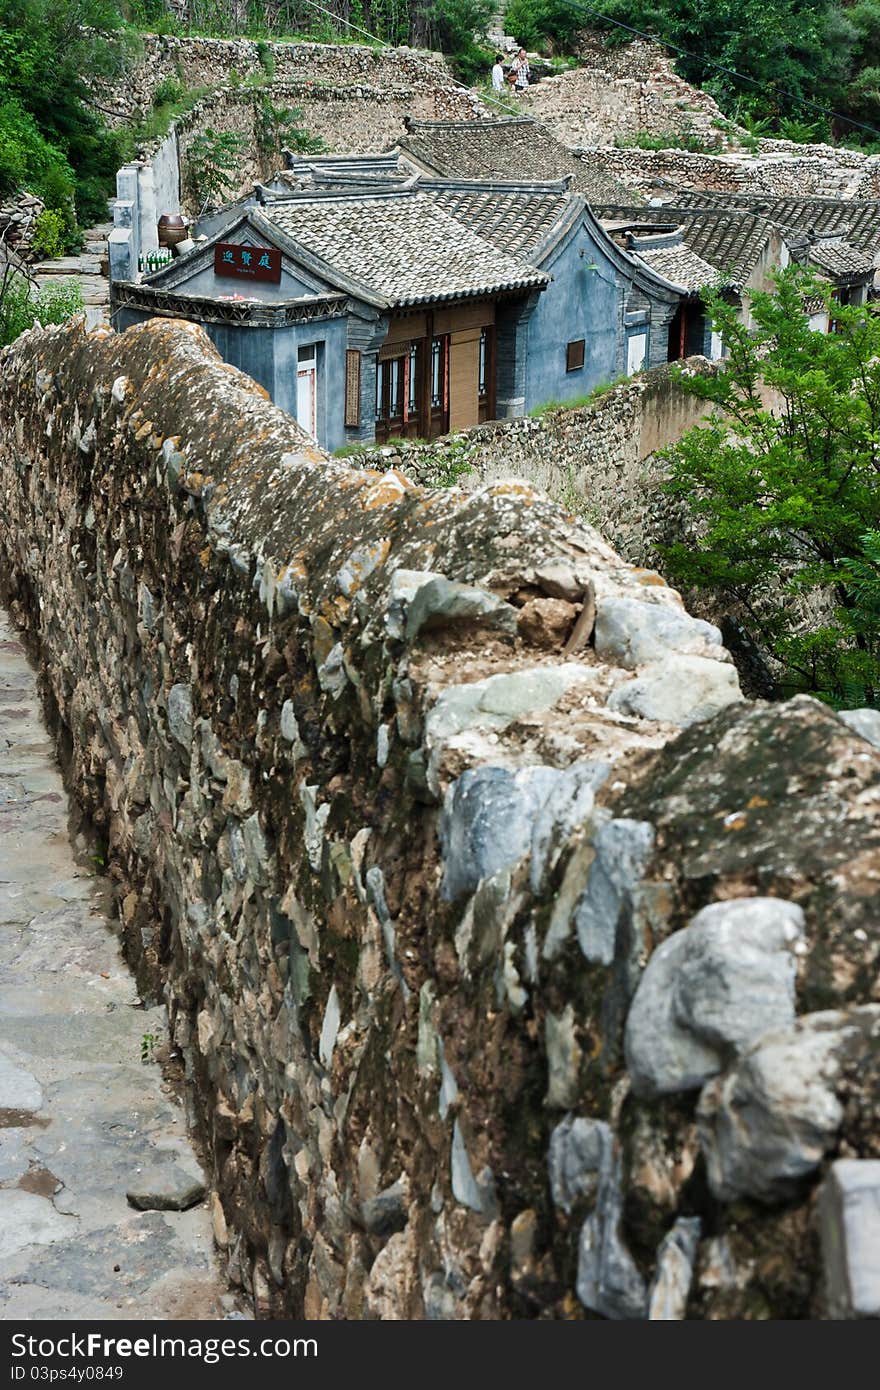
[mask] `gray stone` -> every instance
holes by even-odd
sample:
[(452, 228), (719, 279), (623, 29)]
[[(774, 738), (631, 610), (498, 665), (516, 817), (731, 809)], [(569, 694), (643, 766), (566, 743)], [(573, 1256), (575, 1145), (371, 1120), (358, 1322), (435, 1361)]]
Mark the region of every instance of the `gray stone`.
[(441, 692), (426, 719), (426, 734), (430, 742), (440, 742), (468, 728), (477, 727), (502, 730), (519, 717), (540, 714), (553, 706), (572, 686), (592, 680), (589, 668), (575, 663), (562, 663), (556, 666), (535, 667), (489, 677), (482, 681), (448, 687)]
[(318, 678), (321, 689), (337, 699), (349, 680), (345, 669), (343, 648), (341, 643), (337, 643), (330, 650), (325, 660), (318, 668)]
[(649, 1320), (684, 1320), (687, 1304), (693, 1277), (694, 1263), (701, 1230), (701, 1222), (699, 1217), (684, 1217), (678, 1219), (658, 1247), (656, 1272), (648, 1295), (647, 1315)]
[(549, 1012), (545, 1015), (545, 1044), (548, 1073), (548, 1085), (545, 1103), (548, 1107), (567, 1108), (575, 1104), (578, 1096), (581, 1052), (576, 1036), (574, 1010), (569, 1003), (559, 1015)]
[(27, 1129), (15, 1127), (0, 1128), (0, 1183), (5, 1183), (18, 1178), (29, 1169), (29, 1143), (30, 1133)]
[(242, 884), (245, 880), (248, 872), (248, 862), (244, 838), (240, 824), (231, 820), (228, 824), (228, 841), (232, 872), (236, 881)]
[(698, 1127), (711, 1191), (722, 1202), (750, 1196), (770, 1204), (790, 1197), (800, 1179), (814, 1171), (836, 1143), (845, 1112), (836, 1091), (844, 1056), (850, 1068), (857, 1067), (859, 1053), (867, 1057), (876, 1040), (870, 1036), (880, 1025), (880, 1004), (846, 1011), (829, 1011), (801, 1017), (792, 1029), (763, 1037), (729, 1072), (709, 1082), (702, 1092), (697, 1111)]
[(456, 1079), (446, 1059), (445, 1052), (441, 1038), (435, 1034), (436, 1040), (437, 1056), (440, 1064), (441, 1082), (438, 1094), (438, 1108), (441, 1119), (445, 1118), (451, 1107), (457, 1102), (459, 1095)]
[(561, 771), (557, 782), (550, 789), (534, 820), (531, 841), (530, 883), (533, 893), (539, 893), (546, 872), (553, 867), (564, 844), (575, 829), (584, 822), (593, 810), (595, 789), (605, 780), (609, 770), (609, 764), (584, 760)]
[(365, 874), (365, 881), (367, 897), (375, 912), (381, 927), (388, 965), (406, 995), (409, 993), (396, 957), (396, 935), (394, 922), (390, 914), (385, 896), (384, 877), (382, 870), (378, 865), (373, 865)]
[(169, 730), (175, 740), (187, 754), (191, 751), (193, 732), (193, 718), (191, 689), (189, 685), (180, 683), (172, 686), (168, 693), (167, 710)]
[(58, 1213), (49, 1199), (18, 1189), (0, 1190), (0, 1260), (6, 1260), (20, 1251), (32, 1246), (47, 1245), (59, 1240), (65, 1240), (71, 1233), (71, 1219)]
[(385, 614), (385, 627), (391, 637), (402, 641), (405, 635), (408, 605), (418, 590), (433, 580), (444, 577), (432, 571), (417, 571), (398, 569), (392, 574), (388, 602)]
[(430, 579), (419, 587), (410, 601), (406, 617), (405, 636), (407, 641), (413, 641), (423, 631), (465, 621), (514, 635), (517, 627), (517, 610), (487, 590), (450, 581), (440, 575)]
[(337, 990), (335, 984), (331, 988), (328, 998), (323, 1019), (319, 1043), (319, 1057), (322, 1064), (328, 1071), (331, 1066), (333, 1053), (339, 1031), (341, 1019), (341, 1014)]
[(598, 655), (605, 660), (629, 669), (664, 660), (670, 652), (722, 659), (721, 634), (718, 628), (666, 603), (650, 602), (627, 598), (607, 598), (598, 606), (595, 628), (595, 648)]
[(154, 633), (156, 621), (156, 606), (152, 593), (146, 585), (141, 583), (138, 589), (138, 613), (141, 621), (150, 634)]
[(292, 701), (288, 699), (283, 703), (280, 718), (280, 734), (287, 742), (292, 744), (299, 739), (299, 728)]
[(825, 1276), (825, 1298), (827, 1315), (833, 1319), (880, 1318), (880, 1160), (839, 1159), (832, 1164), (821, 1190), (819, 1202), (820, 1233)]
[(625, 1320), (644, 1318), (646, 1309), (646, 1290), (644, 1281), (630, 1252), (623, 1241), (620, 1230), (622, 1210), (621, 1163), (613, 1135), (609, 1131), (598, 1139), (601, 1150), (595, 1208), (582, 1225), (579, 1241), (576, 1292), (584, 1306), (610, 1319)]
[(482, 1199), (475, 1180), (458, 1120), (456, 1119), (453, 1126), (453, 1135), (451, 1153), (451, 1178), (453, 1195), (458, 1202), (477, 1212), (482, 1212)]
[(765, 1032), (787, 1026), (794, 1019), (796, 962), (794, 948), (802, 939), (804, 912), (796, 905), (776, 898), (745, 898), (716, 903), (701, 910), (684, 929), (673, 934), (654, 951), (639, 983), (627, 1021), (625, 1039), (626, 1058), (635, 1093), (648, 1096), (696, 1088), (721, 1070), (727, 1058), (739, 1054)]
[(578, 602), (587, 591), (589, 580), (578, 574), (569, 557), (560, 556), (551, 558), (536, 568), (534, 573), (535, 581), (544, 592), (552, 597), (572, 602)]
[(198, 1177), (174, 1165), (164, 1165), (147, 1169), (136, 1175), (136, 1179), (126, 1193), (128, 1203), (139, 1210), (184, 1211), (202, 1201), (206, 1191), (204, 1182)]
[(551, 1192), (555, 1206), (568, 1213), (576, 1201), (595, 1194), (603, 1159), (612, 1144), (612, 1134), (608, 1124), (602, 1121), (568, 1115), (552, 1131), (548, 1154), (548, 1164)]
[(483, 1169), (475, 1179), (458, 1119), (453, 1124), (453, 1135), (451, 1151), (451, 1180), (453, 1195), (458, 1202), (490, 1220), (494, 1218), (497, 1206), (491, 1169)]
[(0, 1110), (20, 1111), (30, 1113), (39, 1111), (43, 1103), (43, 1092), (37, 1080), (29, 1071), (13, 1062), (8, 1056), (0, 1051)]
[(608, 698), (608, 709), (640, 718), (674, 724), (683, 727), (710, 718), (731, 703), (742, 699), (736, 670), (732, 665), (698, 656), (681, 656), (671, 660), (653, 663), (643, 668), (638, 677), (616, 688)]
[(398, 1181), (361, 1205), (361, 1215), (364, 1226), (371, 1234), (386, 1237), (403, 1229), (407, 1221), (407, 1198), (405, 1185)]
[(497, 767), (482, 767), (468, 770), (448, 789), (440, 824), (440, 837), (444, 868), (441, 893), (449, 902), (474, 889), (480, 881), (513, 864), (525, 855), (531, 846), (534, 825), (539, 811), (563, 776), (558, 770), (546, 767), (527, 768), (516, 772)]
[(269, 849), (259, 819), (258, 814), (255, 812), (243, 822), (241, 828), (248, 873), (255, 884), (264, 887), (268, 881), (268, 871)]
[(646, 822), (620, 818), (600, 826), (593, 839), (594, 857), (585, 888), (576, 905), (574, 917), (579, 942), (586, 959), (592, 962), (608, 965), (614, 960), (617, 928), (621, 910), (627, 897), (639, 881), (654, 846), (654, 828)]
[(875, 747), (880, 748), (880, 710), (869, 708), (862, 709), (838, 711), (838, 715), (850, 728)]
[(380, 769), (384, 769), (387, 764), (389, 752), (389, 725), (383, 722), (379, 727), (377, 733), (376, 756), (377, 765)]

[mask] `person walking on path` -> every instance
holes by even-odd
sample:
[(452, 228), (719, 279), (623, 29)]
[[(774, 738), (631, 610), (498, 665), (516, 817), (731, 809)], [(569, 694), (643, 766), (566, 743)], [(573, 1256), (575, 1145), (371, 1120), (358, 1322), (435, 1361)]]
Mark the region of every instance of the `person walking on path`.
[(529, 84), (530, 69), (525, 48), (520, 48), (511, 66), (511, 73), (513, 77), (515, 91), (520, 94), (526, 90)]
[(495, 92), (503, 91), (504, 85), (503, 57), (499, 52), (495, 57), (495, 62), (492, 71), (492, 87)]

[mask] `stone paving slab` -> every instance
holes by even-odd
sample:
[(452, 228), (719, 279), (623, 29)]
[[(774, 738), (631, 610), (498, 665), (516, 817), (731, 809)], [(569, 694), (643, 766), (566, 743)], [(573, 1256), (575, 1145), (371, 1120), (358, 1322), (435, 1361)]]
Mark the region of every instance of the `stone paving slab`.
[(167, 1185), (170, 1192), (204, 1179), (186, 1134), (184, 1116), (157, 1066), (141, 1062), (142, 1036), (163, 1031), (164, 1009), (144, 1009), (120, 952), (113, 924), (102, 910), (98, 880), (75, 862), (68, 831), (68, 803), (50, 739), (43, 725), (34, 676), (14, 629), (0, 609), (0, 1319), (94, 1319), (223, 1318), (233, 1306), (216, 1265), (209, 1212), (204, 1200), (186, 1211), (134, 1210), (125, 1192)]

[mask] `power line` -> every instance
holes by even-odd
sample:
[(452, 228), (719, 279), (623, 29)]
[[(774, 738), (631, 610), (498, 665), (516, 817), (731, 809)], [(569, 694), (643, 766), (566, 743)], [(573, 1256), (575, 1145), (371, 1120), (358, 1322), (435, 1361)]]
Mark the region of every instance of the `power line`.
[[(314, 0), (303, 0), (309, 6), (327, 16), (336, 23), (341, 23), (354, 32), (372, 41), (385, 47), (389, 46), (382, 39), (348, 20), (341, 17)], [(509, 106), (490, 95), (480, 92), (480, 100), (493, 105), (504, 111), (506, 115), (510, 114)], [(452, 84), (456, 89), (474, 96), (473, 90), (452, 78)]]
[[(574, 0), (566, 0), (569, 8), (597, 19), (644, 40), (654, 43), (760, 90), (764, 90), (764, 84), (759, 81), (700, 54), (695, 53), (657, 35), (645, 32)], [(821, 104), (787, 91), (780, 91), (780, 95), (795, 103), (864, 131), (880, 140), (880, 129), (854, 119)], [(378, 36), (345, 19), (314, 0), (303, 0), (312, 8), (375, 43), (385, 43)], [(481, 99), (509, 113), (509, 107), (492, 96), (481, 94)], [(453, 85), (460, 91), (469, 92), (473, 90), (454, 80)]]
[[(579, 3), (575, 0), (565, 0), (569, 8), (598, 19), (635, 36), (660, 45), (680, 55), (716, 70), (759, 89), (764, 91), (765, 84), (701, 54), (696, 54), (657, 35), (641, 31), (593, 8)], [(846, 116), (828, 107), (787, 91), (780, 91), (780, 95), (796, 103), (865, 131), (880, 139), (880, 129)]]

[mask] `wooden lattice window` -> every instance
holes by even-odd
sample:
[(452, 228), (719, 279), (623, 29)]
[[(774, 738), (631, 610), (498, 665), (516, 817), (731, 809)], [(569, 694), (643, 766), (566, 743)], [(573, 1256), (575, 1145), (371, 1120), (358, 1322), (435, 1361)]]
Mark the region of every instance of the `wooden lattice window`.
[(361, 353), (356, 350), (347, 350), (346, 355), (345, 417), (345, 427), (357, 428), (360, 424), (361, 364)]

